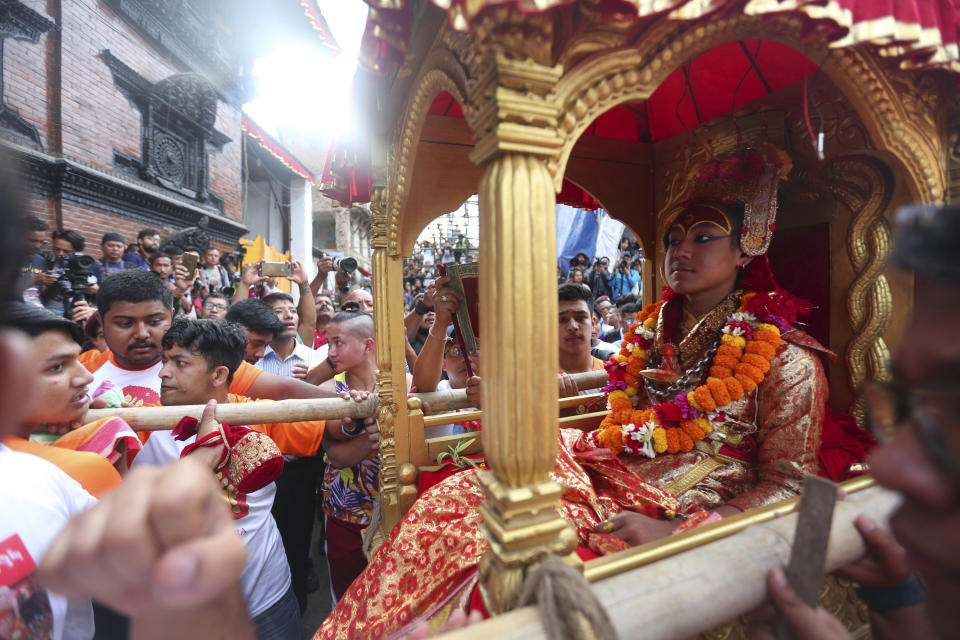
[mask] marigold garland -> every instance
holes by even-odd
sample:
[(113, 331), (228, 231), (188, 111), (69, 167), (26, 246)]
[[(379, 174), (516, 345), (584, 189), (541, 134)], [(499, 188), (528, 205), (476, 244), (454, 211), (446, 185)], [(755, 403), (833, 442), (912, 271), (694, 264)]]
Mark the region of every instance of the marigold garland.
[(789, 326), (782, 318), (768, 313), (758, 303), (756, 293), (748, 292), (742, 298), (738, 310), (730, 316), (724, 326), (719, 346), (711, 364), (706, 383), (685, 394), (679, 394), (673, 401), (661, 403), (647, 409), (638, 409), (642, 384), (641, 372), (646, 369), (654, 339), (657, 320), (665, 300), (644, 307), (625, 335), (620, 352), (605, 364), (611, 382), (605, 387), (610, 412), (601, 423), (598, 437), (599, 445), (617, 454), (624, 452), (651, 457), (693, 450), (696, 442), (708, 438), (714, 431), (712, 420), (725, 421), (724, 408), (752, 391), (762, 382), (781, 343), (781, 331)]

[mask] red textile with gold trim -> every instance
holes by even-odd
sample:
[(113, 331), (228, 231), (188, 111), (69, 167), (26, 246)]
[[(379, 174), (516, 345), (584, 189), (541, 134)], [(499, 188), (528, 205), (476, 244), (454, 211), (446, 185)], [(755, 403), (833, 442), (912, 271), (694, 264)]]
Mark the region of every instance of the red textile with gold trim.
[[(225, 467), (217, 470), (218, 475), (222, 473), (233, 487), (242, 494), (250, 493), (263, 488), (275, 480), (282, 472), (284, 460), (283, 456), (276, 444), (266, 435), (245, 427), (231, 426), (222, 422), (223, 431), (230, 454)], [(198, 420), (191, 417), (184, 417), (171, 432), (174, 438), (182, 441), (196, 435)], [(199, 444), (193, 443), (184, 448), (180, 457), (187, 457)]]

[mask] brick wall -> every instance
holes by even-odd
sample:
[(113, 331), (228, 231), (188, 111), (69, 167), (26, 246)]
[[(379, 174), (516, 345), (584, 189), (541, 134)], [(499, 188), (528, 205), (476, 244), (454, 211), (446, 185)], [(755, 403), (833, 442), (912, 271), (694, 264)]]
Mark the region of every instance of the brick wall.
[[(39, 130), (45, 151), (56, 153), (108, 171), (113, 169), (113, 150), (140, 158), (141, 114), (114, 85), (111, 72), (99, 55), (104, 48), (149, 81), (155, 83), (171, 75), (187, 71), (155, 49), (100, 0), (23, 0), (29, 7), (48, 17), (54, 17), (59, 9), (61, 25), (59, 51), (57, 47), (57, 35), (52, 31), (42, 36), (39, 45), (6, 40), (3, 65), (6, 100)], [(240, 222), (243, 217), (242, 204), (240, 111), (236, 107), (220, 102), (216, 128), (232, 139), (220, 152), (211, 152), (208, 157), (209, 190), (224, 199), (224, 215)], [(99, 238), (100, 229), (115, 228), (127, 235), (127, 229), (140, 230), (144, 223), (64, 202), (63, 222), (64, 228), (83, 228)], [(29, 206), (52, 220), (52, 204), (33, 197)]]

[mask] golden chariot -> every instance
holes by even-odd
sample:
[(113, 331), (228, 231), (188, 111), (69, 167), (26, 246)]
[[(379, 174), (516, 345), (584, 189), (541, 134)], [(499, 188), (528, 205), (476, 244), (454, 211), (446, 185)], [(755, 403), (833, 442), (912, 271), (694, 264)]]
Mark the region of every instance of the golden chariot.
[[(912, 309), (913, 280), (885, 268), (894, 213), (903, 203), (951, 201), (960, 191), (957, 26), (943, 17), (958, 13), (949, 1), (886, 3), (845, 0), (622, 0), (367, 0), (370, 10), (355, 90), (357, 108), (372, 130), (368, 146), (338, 149), (326, 177), (326, 192), (344, 202), (370, 201), (373, 221), (375, 322), (380, 376), (376, 416), (381, 430), (381, 534), (396, 524), (417, 497), (417, 471), (457, 438), (426, 439), (423, 428), (451, 418), (424, 415), (419, 399), (408, 399), (405, 386), (402, 263), (427, 223), (478, 193), (480, 210), (480, 304), (484, 375), (482, 449), (490, 470), (483, 472), (485, 532), (492, 546), (486, 575), (498, 615), (460, 636), (544, 637), (534, 608), (513, 610), (525, 573), (548, 553), (571, 554), (574, 535), (553, 511), (561, 489), (547, 477), (556, 459), (556, 425), (595, 428), (603, 412), (560, 419), (557, 392), (555, 203), (593, 201), (635, 232), (646, 259), (643, 277), (645, 303), (653, 301), (662, 281), (654, 266), (661, 260), (662, 213), (683, 196), (690, 168), (746, 137), (763, 136), (789, 152), (794, 167), (783, 187), (771, 259), (782, 286), (818, 304), (807, 330), (840, 356), (828, 367), (832, 407), (864, 419), (856, 392), (862, 381), (886, 376), (885, 365)], [(669, 539), (584, 563), (578, 567), (603, 597), (618, 629), (636, 612), (629, 585), (653, 585), (655, 560), (682, 576), (684, 559), (736, 532), (747, 533), (793, 507), (787, 503), (749, 513)], [(649, 637), (741, 637), (745, 630), (734, 618), (747, 610), (718, 605), (691, 626), (649, 632)], [(822, 600), (862, 636), (866, 616), (844, 586), (829, 581)], [(760, 579), (740, 597), (759, 601), (764, 587)], [(851, 483), (850, 491), (870, 486), (867, 477)], [(573, 401), (596, 401), (597, 393)]]

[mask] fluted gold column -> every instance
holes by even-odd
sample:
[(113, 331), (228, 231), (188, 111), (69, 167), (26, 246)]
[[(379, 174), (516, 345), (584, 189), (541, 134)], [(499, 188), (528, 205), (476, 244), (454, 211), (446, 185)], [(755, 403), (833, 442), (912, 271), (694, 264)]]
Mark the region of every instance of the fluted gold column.
[(561, 69), (549, 67), (498, 57), (489, 77), (478, 83), (488, 108), (479, 105), (471, 124), (479, 133), (473, 159), (486, 168), (479, 189), (480, 217), (480, 341), (483, 360), (483, 447), (490, 470), (478, 474), (489, 500), (482, 504), (483, 528), (491, 547), (481, 563), (482, 586), (493, 611), (500, 612), (514, 608), (527, 571), (548, 553), (572, 553), (576, 536), (555, 511), (563, 489), (548, 477), (556, 463), (558, 416), (558, 345), (556, 259), (556, 221), (554, 180), (548, 169), (548, 159), (559, 143), (555, 127), (555, 108), (548, 95)]

